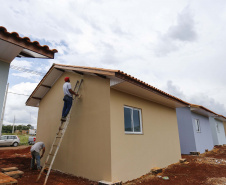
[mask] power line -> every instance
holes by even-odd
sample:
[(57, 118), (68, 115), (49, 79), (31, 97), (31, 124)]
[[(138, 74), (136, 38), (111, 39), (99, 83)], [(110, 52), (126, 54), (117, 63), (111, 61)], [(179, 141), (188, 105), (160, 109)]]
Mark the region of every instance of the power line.
[(26, 96), (30, 96), (31, 95), (22, 94), (11, 92), (7, 92), (13, 94)]
[(24, 72), (37, 75), (42, 76), (46, 75), (45, 74), (45, 73), (40, 72), (33, 70), (32, 70), (25, 68), (13, 65), (10, 65), (10, 68), (13, 69)]

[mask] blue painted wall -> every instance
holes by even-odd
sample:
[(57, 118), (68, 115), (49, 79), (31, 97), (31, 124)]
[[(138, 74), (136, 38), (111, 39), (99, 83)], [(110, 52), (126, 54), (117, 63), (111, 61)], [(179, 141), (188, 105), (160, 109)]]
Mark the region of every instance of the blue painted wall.
[[(205, 151), (205, 149), (212, 150), (214, 146), (212, 136), (210, 124), (209, 119), (209, 117), (207, 117), (197, 114), (193, 112), (191, 112), (192, 118), (192, 123), (191, 123), (193, 126), (193, 130), (195, 138), (196, 150), (197, 152), (204, 153)], [(195, 119), (199, 119), (200, 125), (200, 130), (202, 131), (198, 132), (196, 130)]]
[(213, 143), (214, 145), (218, 145), (219, 144), (217, 134), (216, 128), (215, 121), (214, 117), (209, 117), (210, 124), (212, 133)]
[(181, 152), (183, 154), (190, 154), (191, 151), (196, 151), (196, 147), (195, 140), (194, 132), (192, 122), (192, 117), (191, 113), (190, 108), (186, 107), (184, 108), (178, 108), (176, 109), (178, 126), (180, 142)]
[(1, 117), (3, 104), (5, 93), (7, 82), (8, 78), (9, 68), (10, 64), (5, 62), (0, 61), (0, 119), (1, 121)]
[(220, 145), (226, 144), (225, 133), (224, 126), (222, 121), (218, 120), (215, 119), (216, 123), (218, 123), (219, 132), (217, 132), (217, 134), (218, 140)]
[[(211, 127), (211, 129), (213, 140), (214, 145), (221, 145), (226, 144), (225, 132), (223, 122), (214, 118), (215, 117), (210, 117), (209, 119)], [(216, 124), (218, 124), (218, 129), (220, 130), (217, 130), (217, 128)]]

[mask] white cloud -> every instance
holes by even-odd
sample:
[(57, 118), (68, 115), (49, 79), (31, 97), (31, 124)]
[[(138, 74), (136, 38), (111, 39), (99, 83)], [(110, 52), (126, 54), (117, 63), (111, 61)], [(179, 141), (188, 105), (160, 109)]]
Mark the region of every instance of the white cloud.
[(160, 32), (159, 36), (159, 39), (157, 43), (154, 48), (155, 54), (160, 57), (165, 56), (167, 56), (169, 53), (174, 52), (182, 48), (183, 48), (186, 43), (184, 42), (192, 42), (196, 40), (197, 38), (197, 34), (195, 29), (195, 25), (194, 18), (191, 14), (190, 12), (190, 8), (186, 7), (182, 12), (178, 13), (177, 18), (176, 24), (169, 27), (166, 33), (162, 34)]
[(25, 103), (28, 98), (29, 97), (25, 95), (30, 95), (34, 89), (37, 85), (37, 83), (32, 83), (26, 82), (28, 83), (21, 83), (13, 86), (9, 88), (7, 97), (5, 113), (4, 120), (3, 124), (7, 123), (9, 124), (13, 123), (14, 117), (15, 115), (16, 120), (16, 124), (31, 124), (35, 126), (36, 126), (37, 122), (37, 114), (38, 110), (37, 108), (25, 106)]
[[(216, 102), (222, 104), (226, 104), (226, 90), (225, 85), (226, 81), (224, 75), (226, 52), (225, 54), (226, 41), (225, 36), (226, 28), (225, 24), (226, 18), (226, 2), (222, 0), (215, 2), (208, 0), (202, 0), (198, 1), (194, 0), (160, 0), (156, 1), (142, 0), (124, 0), (126, 1), (116, 0), (101, 1), (95, 0), (81, 0), (77, 1), (71, 0), (64, 1), (60, 0), (51, 0), (21, 1), (17, 0), (11, 1), (0, 0), (0, 16), (1, 24), (6, 27), (9, 31), (16, 31), (22, 36), (27, 36), (39, 41), (41, 45), (47, 44), (52, 48), (58, 49), (59, 53), (56, 54), (54, 60), (48, 60), (34, 59), (30, 60), (24, 59), (16, 59), (12, 64), (17, 65), (42, 72), (46, 72), (53, 63), (109, 68), (122, 70), (144, 81), (161, 89), (168, 89), (164, 86), (168, 81), (168, 87), (177, 96), (184, 96), (193, 101), (190, 97), (194, 96), (196, 101), (201, 98), (200, 94), (206, 94), (206, 102), (212, 102), (211, 97)], [(9, 78), (10, 83), (18, 83), (29, 80), (35, 83), (37, 79), (27, 74), (16, 73), (15, 78)], [(213, 104), (212, 109), (216, 106), (218, 110), (224, 112), (224, 107)], [(11, 103), (9, 110), (13, 107)]]
[(31, 77), (33, 81), (39, 82), (40, 80), (40, 75), (34, 74), (24, 72), (21, 72), (17, 73), (13, 73), (10, 75), (18, 77), (26, 78), (30, 79)]
[(170, 27), (167, 33), (167, 34), (170, 38), (179, 40), (180, 41), (193, 41), (197, 39), (197, 35), (195, 30), (194, 27), (194, 21), (192, 16), (190, 12), (190, 10), (187, 6), (182, 12), (178, 14), (177, 20), (177, 24)]
[(30, 62), (26, 60), (18, 60), (16, 59), (12, 61), (11, 64), (12, 65), (20, 67), (22, 67), (30, 69), (32, 66), (31, 62)]
[(165, 86), (165, 91), (172, 95), (177, 97), (188, 102), (192, 104), (195, 104), (203, 106), (213, 111), (218, 114), (222, 115), (226, 115), (226, 108), (224, 104), (220, 102), (219, 102), (212, 97), (210, 97), (207, 93), (201, 92), (189, 95), (185, 95), (185, 93), (176, 85), (171, 81), (168, 81), (166, 87)]

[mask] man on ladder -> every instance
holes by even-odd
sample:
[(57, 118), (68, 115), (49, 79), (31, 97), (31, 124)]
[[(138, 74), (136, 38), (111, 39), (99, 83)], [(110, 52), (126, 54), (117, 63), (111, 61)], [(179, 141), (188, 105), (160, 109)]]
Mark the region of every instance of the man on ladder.
[(78, 96), (78, 94), (72, 90), (70, 82), (70, 78), (69, 77), (65, 77), (64, 80), (65, 82), (63, 86), (64, 96), (63, 100), (64, 102), (64, 106), (62, 112), (62, 116), (61, 120), (62, 122), (66, 121), (66, 118), (70, 110), (72, 105), (73, 95), (74, 94), (76, 96)]
[[(44, 183), (44, 185), (46, 185), (50, 172), (56, 156), (59, 149), (66, 130), (69, 123), (72, 109), (71, 109), (73, 101), (72, 97), (73, 95), (78, 96), (78, 92), (83, 81), (83, 79), (80, 80), (80, 82), (77, 80), (74, 90), (74, 92), (71, 88), (70, 80), (69, 77), (65, 77), (65, 84), (63, 85), (64, 95), (64, 105), (62, 113), (62, 119), (60, 128), (58, 133), (56, 133), (56, 136), (53, 142), (49, 153), (47, 157), (43, 167), (36, 181), (37, 182), (38, 182), (41, 176), (41, 175), (44, 171), (44, 169), (48, 169)], [(75, 93), (75, 91), (77, 87), (77, 91)]]

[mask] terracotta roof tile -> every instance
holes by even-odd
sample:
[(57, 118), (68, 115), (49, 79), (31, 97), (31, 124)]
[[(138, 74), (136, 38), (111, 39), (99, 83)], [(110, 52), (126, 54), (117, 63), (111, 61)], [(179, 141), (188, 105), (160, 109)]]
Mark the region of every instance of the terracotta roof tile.
[(96, 70), (108, 72), (114, 72), (116, 76), (116, 77), (120, 75), (121, 75), (130, 79), (130, 80), (134, 80), (136, 83), (141, 84), (145, 86), (146, 86), (146, 88), (153, 90), (156, 92), (157, 92), (163, 95), (167, 96), (172, 99), (175, 100), (176, 100), (184, 104), (189, 105), (189, 103), (178, 98), (167, 93), (144, 82), (139, 79), (132, 76), (120, 70), (105, 69), (101, 68), (89, 67), (76, 66), (70, 65), (56, 64), (52, 65), (55, 67), (60, 66), (64, 67), (68, 67), (86, 69)]
[(221, 117), (225, 119), (226, 119), (226, 117), (222, 115), (216, 113), (210, 110), (203, 106), (195, 104), (190, 104), (191, 107), (199, 108), (211, 113), (217, 115), (215, 116)]
[(26, 37), (23, 37), (23, 38), (19, 36), (20, 35), (16, 32), (8, 32), (6, 28), (2, 26), (0, 26), (0, 33), (4, 33), (2, 34), (13, 37), (22, 41), (26, 44), (32, 44), (41, 49), (43, 49), (53, 53), (57, 53), (58, 51), (55, 49), (50, 50), (48, 46), (47, 45), (41, 46), (39, 42), (37, 41), (35, 41), (31, 42), (30, 38)]
[(127, 74), (128, 73), (124, 73), (123, 71), (118, 70), (118, 73), (126, 77), (127, 77), (132, 80), (136, 81), (136, 82), (141, 84), (147, 87), (148, 88), (153, 90), (157, 92), (162, 94), (163, 95), (169, 96), (168, 97), (181, 102), (182, 103), (189, 105), (189, 103), (180, 99), (165, 92), (153, 86), (149, 85), (149, 84), (138, 79), (132, 76)]

